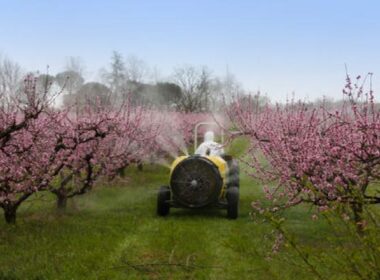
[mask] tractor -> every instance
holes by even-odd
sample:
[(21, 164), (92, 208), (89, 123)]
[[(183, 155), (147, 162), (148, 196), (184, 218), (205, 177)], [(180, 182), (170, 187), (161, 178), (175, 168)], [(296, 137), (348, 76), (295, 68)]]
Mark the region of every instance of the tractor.
[[(215, 207), (227, 210), (227, 217), (235, 220), (238, 216), (239, 194), (239, 167), (237, 161), (232, 156), (224, 154), (219, 156), (206, 154), (204, 155), (196, 155), (180, 156), (175, 159), (171, 165), (170, 172), (169, 185), (161, 186), (158, 192), (157, 203), (157, 214), (160, 216), (166, 216), (170, 213), (170, 208), (184, 208), (193, 209), (200, 208)], [(207, 123), (203, 122), (196, 125), (194, 131), (194, 152), (197, 148), (198, 132), (200, 126), (207, 125), (217, 125), (214, 123)], [(221, 141), (224, 142), (224, 135), (222, 130), (221, 135)]]

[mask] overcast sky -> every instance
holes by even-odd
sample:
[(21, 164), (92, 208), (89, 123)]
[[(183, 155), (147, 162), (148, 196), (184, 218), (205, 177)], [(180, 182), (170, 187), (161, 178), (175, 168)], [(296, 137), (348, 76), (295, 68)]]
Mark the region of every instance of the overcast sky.
[(0, 52), (20, 63), (26, 70), (39, 70), (44, 72), (48, 63), (53, 74), (63, 70), (66, 56), (80, 56), (85, 63), (88, 77), (94, 78), (99, 69), (109, 63), (112, 51), (116, 50), (125, 55), (133, 54), (143, 59), (151, 66), (159, 68), (163, 76), (168, 76), (174, 67), (182, 64), (207, 65), (217, 75), (223, 75), (227, 67), (242, 83), (245, 88), (264, 92), (273, 100), (283, 100), (294, 92), (297, 98), (312, 100), (323, 95), (340, 98), (345, 76), (345, 62), (352, 75), (374, 72), (374, 87), (378, 101), (380, 96), (380, 1), (287, 0), (182, 0), (119, 1), (113, 0), (102, 1), (44, 0), (0, 0)]

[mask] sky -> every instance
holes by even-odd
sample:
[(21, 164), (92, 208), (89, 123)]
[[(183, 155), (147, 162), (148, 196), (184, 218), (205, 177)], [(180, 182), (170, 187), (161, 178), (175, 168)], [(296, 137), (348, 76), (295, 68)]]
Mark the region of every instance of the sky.
[(47, 64), (52, 74), (62, 71), (68, 56), (81, 57), (86, 67), (86, 77), (91, 80), (97, 78), (100, 69), (109, 66), (112, 51), (117, 50), (125, 56), (134, 55), (144, 60), (150, 66), (158, 69), (161, 76), (169, 78), (173, 68), (188, 64), (198, 66), (207, 65), (215, 75), (224, 75), (227, 70), (235, 75), (244, 88), (254, 91), (259, 90), (275, 101), (283, 101), (292, 96), (310, 101), (323, 96), (339, 99), (345, 82), (345, 63), (350, 74), (354, 76), (374, 72), (373, 84), (377, 100), (380, 96), (380, 1), (322, 0), (182, 0), (86, 1), (60, 0), (0, 0), (0, 53), (19, 63), (27, 70), (44, 72)]

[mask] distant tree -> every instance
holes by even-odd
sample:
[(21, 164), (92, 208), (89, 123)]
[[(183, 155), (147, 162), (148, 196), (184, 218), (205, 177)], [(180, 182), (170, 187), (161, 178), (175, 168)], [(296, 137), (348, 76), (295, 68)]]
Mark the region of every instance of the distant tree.
[(114, 51), (111, 58), (111, 71), (112, 72), (108, 73), (109, 86), (112, 92), (116, 93), (120, 93), (123, 89), (125, 87), (126, 79), (126, 73), (125, 64), (124, 64), (122, 55), (118, 52)]
[(160, 98), (158, 97), (156, 88), (153, 85), (130, 81), (128, 84), (129, 93), (128, 95), (131, 99), (132, 104), (147, 105), (160, 104), (161, 102)]
[(199, 93), (199, 96), (201, 100), (202, 111), (208, 111), (210, 110), (211, 96), (212, 83), (210, 71), (206, 68), (204, 66), (201, 70), (199, 80), (199, 84), (197, 89)]
[(124, 100), (127, 92), (128, 92), (127, 87), (127, 80), (125, 64), (123, 60), (122, 54), (114, 50), (112, 53), (110, 65), (110, 69), (102, 69), (100, 74), (103, 81), (110, 89), (112, 93), (111, 100), (113, 102), (118, 102)]
[(0, 95), (10, 97), (10, 96), (14, 96), (22, 84), (21, 82), (22, 78), (22, 74), (21, 67), (15, 62), (5, 57), (0, 57)]
[(165, 82), (161, 83), (157, 83), (156, 85), (142, 83), (130, 82), (130, 86), (133, 86), (134, 90), (132, 91), (130, 96), (133, 104), (141, 104), (150, 105), (158, 107), (176, 107), (177, 102), (179, 101), (182, 95), (181, 89), (178, 85), (171, 83)]
[(108, 87), (103, 84), (96, 82), (90, 82), (84, 84), (78, 91), (77, 93), (64, 96), (64, 102), (65, 106), (69, 106), (76, 105), (80, 107), (86, 106), (95, 107), (93, 108), (100, 107), (105, 107), (111, 105), (111, 91)]
[(46, 93), (49, 91), (52, 84), (55, 80), (55, 77), (51, 75), (47, 74), (39, 74), (41, 75), (37, 76), (36, 84), (37, 88), (37, 92)]
[(180, 87), (176, 84), (168, 82), (160, 82), (156, 84), (157, 92), (160, 97), (162, 101), (162, 104), (169, 105), (169, 106), (177, 104), (182, 97), (182, 91)]
[[(242, 94), (235, 97), (235, 101), (236, 100), (241, 104), (243, 104), (240, 106), (244, 106), (247, 110), (253, 108), (255, 109), (255, 112), (260, 112), (270, 105), (270, 100), (268, 96), (264, 95), (263, 95), (259, 92), (254, 93)], [(230, 105), (234, 106), (234, 103)]]
[(70, 94), (75, 94), (84, 83), (84, 79), (79, 72), (77, 72), (72, 70), (68, 70), (63, 72), (58, 73), (55, 77), (55, 80), (61, 88), (64, 88), (67, 93)]
[(188, 112), (201, 112), (209, 110), (210, 95), (211, 83), (211, 75), (209, 71), (204, 67), (200, 69), (197, 69), (193, 66), (184, 66), (175, 69), (174, 71), (173, 78), (174, 82), (181, 88), (182, 92), (182, 96), (177, 105), (178, 105), (179, 109)]
[(65, 71), (73, 71), (78, 73), (82, 76), (84, 75), (85, 69), (85, 65), (83, 61), (84, 60), (79, 57), (75, 57), (72, 56), (68, 57), (66, 59)]
[(128, 56), (126, 60), (124, 61), (122, 54), (116, 51), (113, 51), (110, 64), (110, 69), (102, 69), (100, 74), (104, 83), (111, 89), (112, 93), (112, 102), (121, 102), (125, 100), (130, 93), (134, 93), (136, 100), (144, 100), (147, 99), (143, 96), (136, 97), (137, 92), (142, 92), (141, 86), (144, 80), (149, 72), (148, 68), (145, 62), (135, 56)]
[(240, 95), (244, 95), (244, 91), (234, 75), (227, 70), (225, 76), (218, 78), (214, 79), (212, 93), (213, 91), (212, 98), (213, 98), (215, 103), (220, 104), (229, 104), (236, 98)]
[(126, 62), (126, 77), (128, 81), (140, 83), (144, 81), (144, 79), (148, 76), (149, 72), (149, 69), (146, 63), (141, 59), (133, 55), (131, 55), (127, 57)]

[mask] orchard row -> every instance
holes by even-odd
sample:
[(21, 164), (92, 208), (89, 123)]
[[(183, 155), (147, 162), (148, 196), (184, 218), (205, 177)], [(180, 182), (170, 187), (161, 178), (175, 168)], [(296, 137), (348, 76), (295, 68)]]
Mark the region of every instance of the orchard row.
[(76, 108), (67, 108), (63, 110), (54, 109), (51, 105), (52, 99), (47, 93), (36, 92), (36, 80), (32, 75), (25, 78), (23, 94), (18, 99), (8, 100), (4, 97), (0, 110), (0, 207), (4, 209), (5, 218), (8, 223), (14, 223), (16, 218), (16, 212), (21, 203), (33, 194), (42, 191), (49, 191), (56, 195), (58, 208), (65, 208), (67, 199), (88, 192), (99, 177), (114, 178), (130, 164), (157, 160), (170, 154), (175, 155), (188, 146), (193, 138), (193, 128), (196, 123), (208, 117), (204, 114), (186, 114), (179, 112), (160, 112), (138, 106), (133, 106), (127, 102), (115, 108), (96, 106)]

